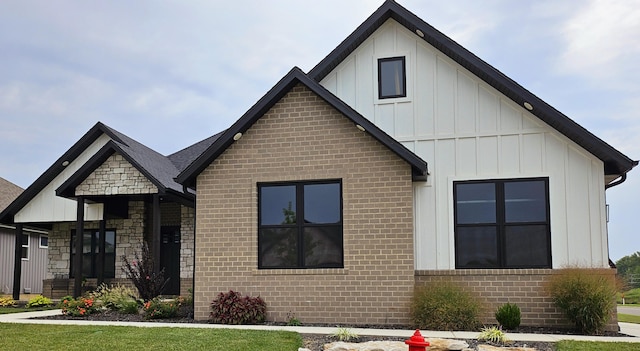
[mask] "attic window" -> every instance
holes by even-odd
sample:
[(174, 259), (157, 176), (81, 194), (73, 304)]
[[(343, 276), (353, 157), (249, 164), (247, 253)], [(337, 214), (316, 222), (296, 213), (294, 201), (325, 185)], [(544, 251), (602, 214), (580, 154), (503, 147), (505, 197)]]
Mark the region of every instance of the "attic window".
[(400, 57), (382, 58), (378, 59), (378, 95), (379, 99), (395, 98), (407, 96), (406, 89), (406, 61), (404, 56)]

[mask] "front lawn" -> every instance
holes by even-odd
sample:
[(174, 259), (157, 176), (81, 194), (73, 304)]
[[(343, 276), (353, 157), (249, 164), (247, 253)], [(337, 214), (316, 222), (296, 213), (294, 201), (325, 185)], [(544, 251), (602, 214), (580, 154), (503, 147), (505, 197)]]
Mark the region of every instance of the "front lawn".
[(113, 351), (124, 350), (198, 350), (227, 351), (295, 351), (302, 346), (302, 340), (299, 334), (293, 332), (275, 331), (258, 331), (223, 329), (159, 328), (101, 326), (72, 326), (50, 325), (12, 324), (0, 324), (0, 335), (5, 336), (0, 339), (0, 350), (103, 350)]
[(0, 307), (0, 314), (18, 313), (25, 312), (43, 311), (46, 310), (57, 309), (58, 307), (53, 306), (51, 307), (36, 307), (38, 308), (33, 307), (29, 308), (23, 307)]
[(637, 351), (640, 346), (640, 344), (636, 343), (610, 342), (594, 342), (572, 341), (561, 341), (556, 344), (556, 351)]
[(618, 313), (618, 321), (621, 322), (631, 323), (640, 324), (640, 316), (625, 314)]

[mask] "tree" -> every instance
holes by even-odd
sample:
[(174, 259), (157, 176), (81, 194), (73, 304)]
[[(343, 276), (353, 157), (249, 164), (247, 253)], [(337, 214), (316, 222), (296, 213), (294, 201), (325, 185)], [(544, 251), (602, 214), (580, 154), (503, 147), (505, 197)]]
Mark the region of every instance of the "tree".
[(640, 287), (640, 252), (637, 252), (630, 255), (624, 257), (616, 261), (617, 270), (619, 275), (628, 283), (630, 288)]

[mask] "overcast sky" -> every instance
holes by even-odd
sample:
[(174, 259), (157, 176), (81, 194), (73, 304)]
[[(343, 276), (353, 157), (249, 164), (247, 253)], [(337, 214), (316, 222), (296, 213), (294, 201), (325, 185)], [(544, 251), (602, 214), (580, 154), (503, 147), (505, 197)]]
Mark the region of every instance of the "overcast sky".
[[(382, 4), (382, 0), (307, 0), (95, 1), (58, 1), (4, 0), (0, 2), (0, 176), (25, 189), (96, 122), (102, 122), (166, 155), (227, 128), (295, 65), (307, 72)], [(634, 160), (640, 157), (640, 0), (458, 0), (452, 1), (398, 0), (405, 7)], [(623, 185), (606, 191), (610, 210), (609, 237), (611, 259), (616, 260), (640, 249), (640, 237), (636, 220), (640, 213), (640, 166)]]

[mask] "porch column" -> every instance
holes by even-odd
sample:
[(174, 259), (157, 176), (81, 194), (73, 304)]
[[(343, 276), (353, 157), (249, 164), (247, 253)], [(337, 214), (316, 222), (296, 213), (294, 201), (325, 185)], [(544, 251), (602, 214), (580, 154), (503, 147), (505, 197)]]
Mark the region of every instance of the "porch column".
[(13, 294), (12, 298), (17, 301), (20, 299), (21, 277), (21, 266), (22, 258), (21, 260), (22, 252), (22, 242), (23, 228), (22, 224), (16, 224), (15, 249), (14, 268), (13, 287)]
[(76, 298), (82, 295), (82, 278), (83, 269), (82, 271), (83, 249), (84, 225), (84, 197), (79, 195), (76, 200), (77, 202), (76, 233), (75, 252), (76, 252), (73, 264), (74, 278), (74, 291), (73, 296)]
[(161, 257), (160, 253), (161, 243), (161, 221), (160, 198), (160, 194), (153, 194), (152, 215), (152, 252), (154, 263), (154, 269), (155, 273), (160, 273), (160, 263)]
[(99, 236), (98, 234), (99, 242), (99, 250), (96, 264), (97, 282), (97, 286), (100, 286), (104, 281), (104, 264), (105, 254), (106, 226), (106, 222), (104, 219), (99, 221)]

